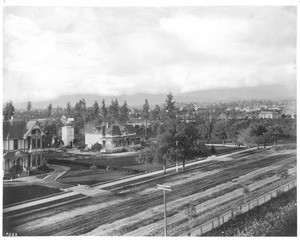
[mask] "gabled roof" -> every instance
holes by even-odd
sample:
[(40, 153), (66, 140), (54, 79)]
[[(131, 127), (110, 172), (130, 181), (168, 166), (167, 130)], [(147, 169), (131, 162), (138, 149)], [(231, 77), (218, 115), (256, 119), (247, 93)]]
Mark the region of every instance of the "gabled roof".
[(111, 135), (114, 136), (121, 135), (121, 132), (119, 126), (115, 125), (114, 126), (110, 126), (106, 129), (105, 134)]
[(135, 134), (136, 133), (136, 129), (132, 126), (134, 125), (125, 125), (124, 128), (125, 126), (124, 130), (125, 130), (127, 134)]
[(26, 126), (26, 130), (27, 130), (25, 134), (24, 133), (24, 137), (27, 137), (30, 133), (32, 129), (35, 125), (36, 123), (37, 125), (37, 121), (31, 120), (27, 122)]
[(37, 121), (34, 121), (34, 120), (26, 122), (25, 120), (15, 120), (11, 121), (3, 121), (3, 140), (10, 139), (21, 139), (26, 138), (29, 133), (30, 135), (30, 133), (32, 129), (37, 123)]
[(15, 120), (13, 121), (3, 121), (3, 140), (8, 139), (22, 139), (27, 130), (26, 129), (26, 121), (22, 120)]
[(108, 135), (115, 136), (119, 136), (125, 134), (136, 134), (136, 131), (133, 125), (112, 125), (107, 127), (107, 125), (98, 125), (100, 126), (96, 126), (92, 127), (88, 126), (85, 128), (85, 133), (91, 133), (102, 134), (103, 136)]

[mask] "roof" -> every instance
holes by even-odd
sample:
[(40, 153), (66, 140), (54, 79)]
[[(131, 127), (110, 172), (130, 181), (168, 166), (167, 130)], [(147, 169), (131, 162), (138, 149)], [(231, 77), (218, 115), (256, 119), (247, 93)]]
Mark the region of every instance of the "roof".
[(113, 125), (115, 126), (110, 126), (106, 129), (105, 133), (113, 136), (120, 135), (121, 135), (120, 127), (117, 125)]
[(261, 111), (260, 114), (280, 114), (278, 112), (274, 111), (268, 111), (264, 110), (266, 111)]
[(31, 130), (37, 122), (38, 121), (35, 121), (31, 120), (27, 122), (26, 125), (26, 130), (27, 130), (25, 134), (26, 135), (28, 135), (29, 134)]
[(26, 152), (24, 152), (20, 150), (14, 150), (16, 151), (12, 151), (6, 152), (3, 154), (4, 160), (5, 160), (10, 158), (21, 157), (28, 155), (28, 153)]
[(24, 135), (27, 131), (26, 126), (26, 121), (22, 120), (16, 120), (12, 121), (3, 121), (3, 140), (8, 139), (22, 139)]
[(136, 129), (132, 126), (134, 125), (125, 125), (125, 129), (126, 133), (131, 134), (135, 134), (136, 133)]
[(31, 130), (37, 123), (37, 121), (34, 121), (34, 120), (26, 122), (25, 120), (14, 120), (12, 121), (3, 121), (3, 140), (10, 139), (21, 139), (25, 138), (27, 134), (29, 134)]
[(93, 127), (87, 126), (85, 130), (85, 133), (92, 133), (106, 135), (118, 136), (123, 135), (132, 134), (136, 134), (136, 131), (133, 125), (112, 125), (107, 127), (106, 125), (101, 125), (99, 126), (95, 126)]

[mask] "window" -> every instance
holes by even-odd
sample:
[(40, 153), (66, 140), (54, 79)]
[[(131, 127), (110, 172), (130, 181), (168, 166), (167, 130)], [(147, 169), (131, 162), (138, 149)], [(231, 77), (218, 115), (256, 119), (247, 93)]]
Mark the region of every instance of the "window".
[(41, 155), (39, 153), (37, 156), (37, 164), (38, 166), (41, 165)]
[(36, 144), (37, 146), (36, 142), (36, 139), (32, 139), (32, 149), (36, 149)]
[(37, 155), (33, 154), (35, 155), (32, 155), (32, 166), (36, 166), (36, 159)]
[(42, 132), (38, 129), (33, 129), (31, 132), (32, 135), (40, 135), (41, 133)]
[(17, 149), (18, 149), (18, 139), (14, 139), (14, 150)]
[(41, 148), (41, 139), (37, 139), (37, 148)]

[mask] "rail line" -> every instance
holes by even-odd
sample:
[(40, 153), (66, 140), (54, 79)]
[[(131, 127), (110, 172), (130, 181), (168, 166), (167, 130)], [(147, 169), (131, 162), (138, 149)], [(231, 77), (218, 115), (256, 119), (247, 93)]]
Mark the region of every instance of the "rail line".
[[(153, 192), (155, 193), (146, 194), (130, 200), (125, 200), (124, 202), (108, 208), (100, 209), (97, 211), (86, 215), (73, 218), (67, 221), (62, 221), (36, 230), (19, 232), (19, 235), (31, 236), (36, 235), (46, 236), (53, 235), (79, 235), (90, 231), (101, 225), (134, 215), (139, 212), (158, 205), (162, 202), (160, 192)], [(201, 178), (188, 182), (188, 188), (186, 184), (181, 184), (174, 186), (173, 191), (168, 196), (168, 200), (170, 201), (202, 191), (211, 188), (227, 181), (231, 180), (265, 166), (276, 164), (284, 158), (292, 158), (291, 161), (294, 161), (295, 154), (285, 154), (287, 155), (271, 156), (260, 159), (250, 159), (243, 161), (220, 162), (219, 166), (214, 163), (206, 164), (203, 167), (220, 167), (224, 169), (218, 173), (213, 174), (208, 178)], [(190, 169), (187, 171), (198, 171), (202, 167), (195, 169)]]

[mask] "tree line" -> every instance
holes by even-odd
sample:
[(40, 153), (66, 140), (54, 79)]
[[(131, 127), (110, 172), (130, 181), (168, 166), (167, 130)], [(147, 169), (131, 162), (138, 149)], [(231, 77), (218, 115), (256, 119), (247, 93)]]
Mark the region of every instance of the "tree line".
[[(182, 111), (176, 105), (171, 92), (167, 95), (165, 103), (162, 107), (156, 105), (152, 110), (146, 98), (142, 108), (141, 118), (144, 122), (143, 131), (146, 137), (154, 136), (157, 140), (151, 148), (160, 149), (159, 153), (155, 151), (157, 155), (156, 159), (162, 162), (168, 162), (171, 158), (183, 162), (187, 159), (208, 152), (204, 147), (204, 143), (208, 143), (213, 139), (218, 139), (224, 143), (228, 139), (238, 145), (244, 144), (261, 146), (273, 141), (275, 146), (279, 138), (283, 136), (287, 136), (296, 137), (296, 120), (290, 118), (268, 119), (230, 119), (220, 120), (213, 118), (206, 114), (198, 114), (193, 122), (186, 122), (182, 117)], [(84, 142), (84, 128), (90, 124), (95, 126), (105, 122), (112, 124), (126, 124), (129, 120), (129, 109), (126, 101), (120, 106), (117, 98), (111, 101), (110, 105), (106, 106), (105, 100), (102, 100), (101, 107), (96, 100), (92, 106), (87, 107), (84, 99), (79, 100), (74, 107), (68, 102), (65, 108), (59, 107), (53, 108), (51, 102), (45, 110), (36, 110), (32, 109), (32, 105), (29, 101), (26, 108), (25, 116), (17, 112), (17, 116), (25, 118), (31, 114), (38, 118), (51, 118), (45, 122), (44, 128), (49, 135), (49, 143), (53, 136), (60, 136), (62, 124), (60, 120), (62, 115), (74, 118), (75, 138), (77, 142)], [(14, 116), (16, 112), (12, 102), (8, 101), (3, 110), (4, 119), (7, 120)], [(141, 157), (140, 161), (144, 161)], [(150, 157), (148, 161), (152, 161)]]

